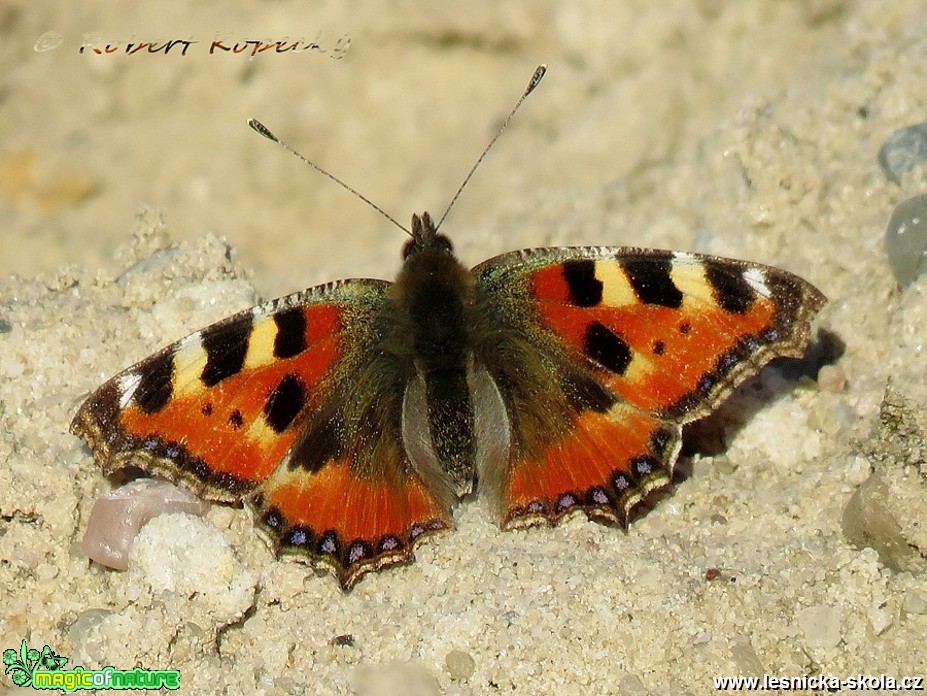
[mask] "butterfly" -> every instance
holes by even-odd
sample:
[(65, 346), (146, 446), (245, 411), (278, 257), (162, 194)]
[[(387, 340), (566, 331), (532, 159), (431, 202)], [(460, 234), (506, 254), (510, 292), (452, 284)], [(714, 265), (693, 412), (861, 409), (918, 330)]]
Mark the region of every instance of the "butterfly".
[(536, 248), (504, 253), (467, 270), (456, 258), (449, 240), (426, 213), (414, 216), (396, 282), (351, 278), (312, 288), (243, 311), (177, 341), (108, 380), (81, 405), (71, 425), (108, 472), (131, 465), (172, 480), (213, 501), (247, 504), (278, 554), (296, 554), (333, 573), (347, 591), (367, 572), (410, 560), (419, 539), (452, 527), (454, 503), (478, 489), (502, 528), (556, 522), (579, 510), (594, 520), (622, 525), (670, 485), (684, 424), (705, 416), (774, 356), (800, 356), (810, 339), (811, 321), (827, 300), (812, 284), (784, 270), (715, 256), (621, 247)]

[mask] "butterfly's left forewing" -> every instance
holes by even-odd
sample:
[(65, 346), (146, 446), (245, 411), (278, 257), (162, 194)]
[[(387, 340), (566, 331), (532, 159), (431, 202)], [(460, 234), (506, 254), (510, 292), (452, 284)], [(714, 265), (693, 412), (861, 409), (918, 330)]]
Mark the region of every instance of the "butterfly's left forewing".
[(380, 408), (401, 393), (404, 376), (377, 350), (383, 333), (382, 320), (388, 282), (353, 279), (315, 288), (244, 311), (176, 342), (106, 382), (79, 408), (71, 430), (85, 439), (108, 472), (130, 464), (180, 482), (208, 499), (230, 502), (247, 501), (255, 508), (259, 524), (272, 538), (278, 551), (297, 553), (331, 569), (347, 588), (366, 570), (411, 558), (413, 542), (424, 533), (451, 525), (445, 492), (430, 489), (412, 468), (401, 445), (401, 409)]
[(259, 485), (282, 459), (295, 440), (303, 420), (349, 368), (355, 354), (345, 351), (346, 339), (362, 336), (371, 305), (379, 295), (376, 285), (328, 285), (260, 305), (227, 318), (166, 347), (106, 382), (79, 408), (71, 430), (86, 439), (105, 470), (111, 471), (131, 464), (183, 482), (194, 491), (214, 500), (236, 500)]
[(681, 425), (708, 413), (740, 383), (773, 357), (799, 355), (809, 340), (810, 322), (825, 301), (822, 294), (802, 279), (779, 269), (720, 258), (640, 249), (599, 247), (525, 250), (490, 259), (473, 269), (486, 324), (478, 335), (476, 352), (498, 385), (509, 415), (512, 443), (508, 462), (490, 464), (481, 481), (489, 489), (504, 525), (556, 520), (574, 510), (625, 523), (632, 509), (669, 483), (679, 449)]

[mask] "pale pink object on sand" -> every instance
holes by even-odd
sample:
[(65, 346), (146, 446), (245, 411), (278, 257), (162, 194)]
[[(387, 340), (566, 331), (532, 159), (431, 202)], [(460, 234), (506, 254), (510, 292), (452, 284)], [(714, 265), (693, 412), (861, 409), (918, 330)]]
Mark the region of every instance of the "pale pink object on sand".
[(190, 492), (162, 479), (137, 479), (100, 497), (95, 501), (81, 544), (82, 550), (94, 561), (111, 568), (125, 571), (128, 567), (128, 556), (134, 540), (142, 526), (158, 515), (175, 512), (186, 512), (197, 515), (205, 514), (208, 504)]

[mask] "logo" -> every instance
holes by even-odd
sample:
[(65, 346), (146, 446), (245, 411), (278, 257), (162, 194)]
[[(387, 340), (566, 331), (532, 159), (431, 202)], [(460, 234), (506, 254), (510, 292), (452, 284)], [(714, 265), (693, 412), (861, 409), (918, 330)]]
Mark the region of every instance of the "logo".
[(78, 666), (68, 669), (63, 669), (69, 658), (57, 654), (46, 644), (41, 651), (28, 647), (24, 639), (19, 649), (10, 648), (3, 651), (4, 674), (9, 675), (15, 685), (41, 690), (57, 689), (69, 692), (87, 689), (110, 689), (114, 690), (137, 689), (179, 689), (181, 673), (177, 670), (150, 670), (139, 668), (121, 671), (109, 666), (99, 670), (88, 670)]

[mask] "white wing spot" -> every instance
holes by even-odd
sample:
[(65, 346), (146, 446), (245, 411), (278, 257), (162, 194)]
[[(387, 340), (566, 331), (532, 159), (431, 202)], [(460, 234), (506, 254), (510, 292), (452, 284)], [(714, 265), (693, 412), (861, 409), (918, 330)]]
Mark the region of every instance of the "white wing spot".
[(128, 405), (140, 383), (141, 379), (141, 375), (135, 372), (131, 372), (122, 375), (118, 378), (119, 400), (119, 405), (120, 409), (125, 409)]
[(202, 333), (200, 330), (181, 339), (176, 345), (174, 352), (175, 356), (184, 354), (188, 355), (195, 351), (201, 350)]
[(771, 297), (771, 292), (766, 282), (765, 272), (761, 268), (752, 267), (746, 269), (743, 274), (744, 280), (760, 295), (764, 297)]

